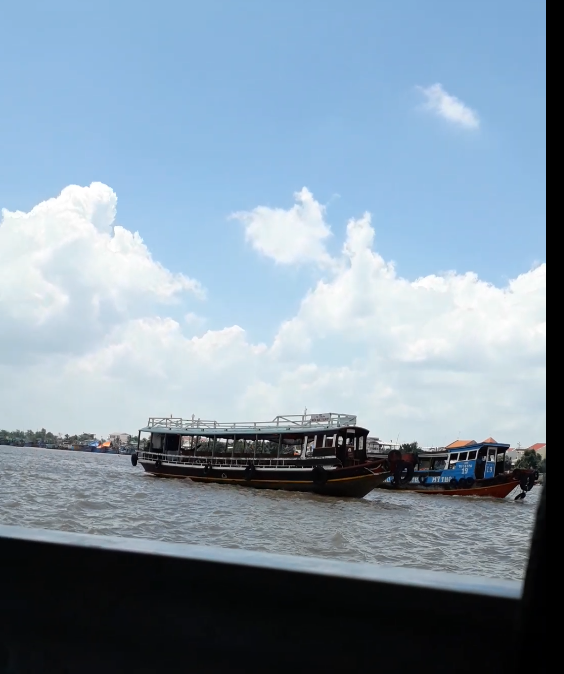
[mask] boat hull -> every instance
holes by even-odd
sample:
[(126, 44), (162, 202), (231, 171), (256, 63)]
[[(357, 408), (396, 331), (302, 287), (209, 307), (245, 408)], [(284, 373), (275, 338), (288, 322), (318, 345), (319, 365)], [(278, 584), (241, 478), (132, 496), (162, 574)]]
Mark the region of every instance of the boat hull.
[(305, 468), (286, 468), (282, 469), (258, 467), (251, 479), (246, 473), (246, 466), (228, 467), (216, 466), (209, 474), (204, 474), (204, 466), (169, 464), (163, 462), (159, 465), (151, 461), (140, 460), (139, 462), (147, 473), (157, 477), (190, 479), (195, 482), (221, 484), (262, 489), (306, 492), (326, 496), (357, 498), (362, 498), (380, 485), (390, 476), (390, 472), (384, 472), (381, 465), (367, 464), (335, 469), (326, 471), (326, 480), (322, 483), (314, 480), (312, 470)]
[(399, 489), (391, 484), (381, 484), (379, 488), (397, 491), (406, 491), (429, 495), (459, 496), (470, 497), (483, 497), (503, 499), (513, 492), (520, 484), (518, 480), (508, 480), (510, 481), (486, 485), (477, 485), (470, 488), (454, 489), (446, 487), (434, 486), (414, 485), (410, 484), (406, 485), (402, 485)]

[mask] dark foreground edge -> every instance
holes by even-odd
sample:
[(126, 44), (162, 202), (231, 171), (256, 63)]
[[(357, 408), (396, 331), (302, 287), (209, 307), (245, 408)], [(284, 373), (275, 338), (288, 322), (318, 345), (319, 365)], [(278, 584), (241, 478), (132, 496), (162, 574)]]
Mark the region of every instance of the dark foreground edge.
[(390, 672), (475, 672), (478, 662), (481, 674), (503, 671), (507, 658), (503, 635), (511, 632), (521, 594), (521, 584), (422, 571), (230, 550), (0, 526), (0, 566), (3, 574), (0, 595), (0, 672), (114, 673), (141, 672)]

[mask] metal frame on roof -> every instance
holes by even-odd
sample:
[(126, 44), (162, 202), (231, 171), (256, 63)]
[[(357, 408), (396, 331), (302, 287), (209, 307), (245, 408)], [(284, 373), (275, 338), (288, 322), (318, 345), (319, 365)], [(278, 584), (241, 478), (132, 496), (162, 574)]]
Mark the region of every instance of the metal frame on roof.
[(148, 425), (140, 430), (140, 432), (172, 434), (191, 436), (198, 435), (209, 436), (238, 435), (255, 435), (259, 436), (286, 433), (295, 433), (301, 435), (331, 431), (335, 432), (353, 427), (364, 430), (356, 426), (357, 417), (353, 415), (332, 413), (325, 414), (312, 414), (277, 416), (273, 421), (253, 422), (225, 422), (167, 417), (149, 417)]

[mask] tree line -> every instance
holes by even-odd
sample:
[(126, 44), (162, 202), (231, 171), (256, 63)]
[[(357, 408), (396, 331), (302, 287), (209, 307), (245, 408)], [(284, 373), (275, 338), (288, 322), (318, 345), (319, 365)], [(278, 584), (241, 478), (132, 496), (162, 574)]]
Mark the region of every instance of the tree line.
[(66, 434), (62, 436), (46, 430), (43, 428), (38, 431), (29, 430), (25, 431), (17, 429), (18, 430), (10, 431), (3, 429), (0, 430), (0, 444), (39, 442), (46, 444), (57, 444), (62, 442), (67, 444), (71, 444), (95, 439), (95, 434), (90, 434), (86, 433), (70, 435)]

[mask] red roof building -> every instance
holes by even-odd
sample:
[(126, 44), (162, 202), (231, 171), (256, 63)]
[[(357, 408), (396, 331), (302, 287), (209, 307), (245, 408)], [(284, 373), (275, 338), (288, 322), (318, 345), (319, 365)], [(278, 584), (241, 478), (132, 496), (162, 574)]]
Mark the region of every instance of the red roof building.
[(462, 448), (468, 446), (478, 444), (473, 440), (457, 440), (446, 446), (446, 449), (451, 449)]
[(531, 450), (532, 450), (538, 453), (542, 458), (546, 459), (546, 443), (536, 443), (526, 449)]
[(535, 443), (535, 444), (527, 448), (527, 449), (535, 451), (538, 451), (546, 447), (546, 443)]

